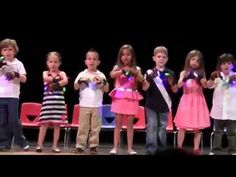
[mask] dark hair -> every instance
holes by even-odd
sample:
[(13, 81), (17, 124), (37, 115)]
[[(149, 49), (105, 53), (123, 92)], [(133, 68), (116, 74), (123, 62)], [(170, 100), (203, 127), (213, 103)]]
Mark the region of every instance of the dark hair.
[(131, 63), (131, 67), (136, 67), (136, 56), (134, 50), (132, 46), (128, 44), (124, 44), (124, 46), (123, 44), (119, 50), (116, 65), (117, 63), (118, 67), (122, 67), (123, 65), (122, 61), (121, 60), (122, 53), (124, 49), (128, 49), (130, 52), (132, 56)]
[(232, 54), (228, 53), (225, 53), (221, 55), (218, 57), (218, 60), (216, 68), (218, 70), (220, 70), (220, 66), (225, 63), (232, 63), (234, 66), (236, 62), (234, 56)]

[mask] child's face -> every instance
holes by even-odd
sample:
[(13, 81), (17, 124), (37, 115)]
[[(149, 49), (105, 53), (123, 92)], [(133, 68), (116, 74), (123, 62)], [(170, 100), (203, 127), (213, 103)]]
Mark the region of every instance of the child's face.
[(233, 64), (230, 62), (225, 62), (221, 64), (220, 67), (221, 71), (225, 74), (228, 75), (233, 68)]
[(58, 57), (59, 56), (57, 56), (53, 54), (51, 55), (49, 55), (47, 61), (47, 65), (50, 71), (57, 71), (58, 70), (61, 63)]
[(97, 54), (94, 52), (88, 52), (86, 56), (85, 63), (88, 69), (88, 70), (92, 71), (96, 71), (98, 66), (100, 63), (100, 61)]
[(126, 49), (123, 49), (121, 56), (121, 60), (122, 62), (125, 66), (129, 66), (131, 64), (132, 58), (132, 52), (131, 54), (130, 50)]
[(1, 55), (3, 55), (6, 60), (13, 60), (15, 55), (15, 51), (13, 47), (9, 45), (10, 46), (2, 48)]
[(156, 66), (160, 67), (164, 67), (166, 64), (168, 60), (168, 58), (166, 54), (162, 52), (157, 52), (159, 53), (156, 53), (153, 57), (154, 62), (155, 60)]
[(195, 56), (190, 59), (190, 63), (189, 63), (191, 68), (193, 69), (197, 69), (200, 65), (200, 62), (199, 64), (200, 60), (198, 56)]

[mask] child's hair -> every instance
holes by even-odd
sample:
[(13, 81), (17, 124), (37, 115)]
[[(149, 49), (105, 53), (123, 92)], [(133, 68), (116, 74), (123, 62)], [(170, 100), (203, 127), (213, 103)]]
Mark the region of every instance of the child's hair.
[(199, 60), (199, 67), (197, 68), (196, 69), (201, 72), (205, 72), (203, 57), (202, 53), (198, 50), (193, 50), (189, 52), (186, 57), (184, 70), (187, 71), (191, 70), (190, 61), (192, 57), (198, 56)]
[(90, 48), (86, 54), (86, 59), (89, 52), (91, 52), (96, 54), (97, 55), (97, 59), (100, 60), (100, 58), (99, 54), (95, 49), (91, 48), (91, 50)]
[(8, 47), (8, 46), (12, 46), (13, 47), (15, 51), (15, 55), (19, 52), (19, 48), (17, 44), (16, 40), (7, 38), (7, 39), (2, 40), (0, 43), (0, 51), (2, 51), (2, 49)]
[(132, 46), (128, 44), (124, 44), (124, 46), (123, 44), (119, 50), (116, 65), (117, 63), (118, 67), (122, 67), (123, 65), (122, 61), (121, 60), (122, 53), (124, 49), (128, 49), (131, 53), (132, 57), (131, 62), (131, 67), (136, 67), (137, 63), (136, 65), (136, 56), (134, 50)]
[(216, 68), (218, 70), (220, 70), (220, 66), (225, 63), (232, 63), (234, 66), (236, 62), (234, 56), (232, 54), (228, 53), (225, 53), (221, 55), (218, 57), (218, 60)]
[(164, 53), (167, 57), (168, 55), (168, 49), (164, 46), (159, 46), (155, 48), (153, 53), (154, 57), (157, 53)]
[(54, 55), (56, 55), (58, 57), (60, 64), (62, 59), (62, 58), (60, 53), (55, 51), (52, 51), (48, 53), (46, 59), (48, 61), (49, 56)]

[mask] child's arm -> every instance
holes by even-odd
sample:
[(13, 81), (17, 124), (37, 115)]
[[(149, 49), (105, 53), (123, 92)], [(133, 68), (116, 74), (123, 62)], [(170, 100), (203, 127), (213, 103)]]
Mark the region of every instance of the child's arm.
[(143, 80), (142, 89), (145, 91), (147, 91), (150, 86), (150, 83), (145, 79)]
[(110, 73), (111, 78), (115, 79), (116, 78), (120, 77), (123, 73), (123, 70), (116, 65), (115, 65)]
[(177, 84), (178, 86), (178, 88), (180, 88), (184, 85), (184, 81), (183, 81), (186, 76), (186, 71), (181, 71), (179, 79)]
[(49, 75), (48, 71), (44, 71), (43, 74), (43, 81), (47, 83), (52, 83), (53, 79), (52, 76)]
[(61, 80), (58, 82), (61, 87), (67, 85), (68, 83), (68, 78), (65, 72), (61, 71), (60, 74)]
[(211, 89), (215, 87), (215, 82), (214, 82), (217, 77), (220, 77), (220, 71), (215, 71), (211, 73), (211, 77), (210, 78), (207, 82), (207, 88)]

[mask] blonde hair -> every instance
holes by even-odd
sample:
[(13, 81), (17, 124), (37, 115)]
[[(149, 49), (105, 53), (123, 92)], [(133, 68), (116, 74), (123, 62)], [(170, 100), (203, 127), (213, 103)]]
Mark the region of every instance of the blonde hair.
[(17, 44), (16, 40), (7, 38), (7, 39), (2, 40), (0, 43), (0, 51), (2, 51), (2, 49), (8, 47), (8, 46), (12, 46), (14, 48), (15, 54), (15, 55), (19, 52), (19, 48)]
[(49, 56), (54, 55), (56, 55), (58, 57), (60, 64), (62, 61), (61, 62), (62, 59), (61, 54), (59, 52), (55, 51), (52, 51), (48, 53), (47, 56), (47, 61), (49, 57)]
[(164, 46), (159, 46), (155, 48), (153, 53), (154, 57), (157, 53), (164, 53), (167, 57), (168, 55), (168, 49)]

